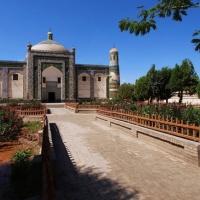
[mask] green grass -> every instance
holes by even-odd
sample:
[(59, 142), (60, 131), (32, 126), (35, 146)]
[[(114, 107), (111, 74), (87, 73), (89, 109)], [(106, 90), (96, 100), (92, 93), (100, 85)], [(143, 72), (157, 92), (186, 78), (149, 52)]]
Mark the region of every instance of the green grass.
[(37, 133), (38, 131), (42, 129), (42, 123), (37, 121), (32, 121), (34, 122), (28, 122), (24, 123), (23, 128), (24, 128), (31, 134)]

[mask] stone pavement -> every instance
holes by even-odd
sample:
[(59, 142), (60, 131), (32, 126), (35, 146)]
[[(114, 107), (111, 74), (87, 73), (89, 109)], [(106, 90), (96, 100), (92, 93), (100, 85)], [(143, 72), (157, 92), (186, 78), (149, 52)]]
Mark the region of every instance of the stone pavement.
[(51, 108), (52, 114), (48, 115), (50, 126), (51, 124), (52, 136), (55, 150), (56, 160), (55, 165), (56, 181), (56, 185), (58, 192), (58, 199), (84, 199), (88, 200), (97, 199), (111, 199), (122, 200), (136, 199), (141, 200), (145, 199), (152, 200), (200, 200), (200, 168), (187, 163), (172, 156), (157, 147), (132, 137), (131, 134), (119, 129), (113, 127), (109, 127), (101, 121), (95, 121), (95, 115), (89, 114), (74, 114), (67, 110), (60, 108)]

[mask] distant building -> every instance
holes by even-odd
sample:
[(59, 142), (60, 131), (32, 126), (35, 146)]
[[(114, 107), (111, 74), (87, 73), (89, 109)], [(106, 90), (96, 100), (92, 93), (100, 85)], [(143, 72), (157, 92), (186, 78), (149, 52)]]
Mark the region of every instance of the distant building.
[[(200, 99), (199, 99), (197, 94), (192, 95), (186, 94), (184, 94), (183, 97), (182, 103), (186, 104), (190, 105), (188, 104), (195, 105), (200, 105)], [(179, 102), (179, 98), (177, 93), (176, 95), (172, 97), (167, 101), (170, 103), (177, 103)]]
[(75, 49), (69, 50), (62, 45), (53, 40), (53, 36), (52, 32), (48, 32), (48, 39), (33, 46), (30, 43), (27, 47), (27, 53), (25, 61), (0, 61), (0, 98), (8, 98), (35, 99), (47, 102), (56, 102), (68, 100), (89, 99), (100, 99), (113, 98), (117, 93), (120, 84), (119, 61), (118, 63), (119, 58), (118, 51), (115, 47), (110, 50), (110, 65), (98, 65), (76, 64), (76, 53)]

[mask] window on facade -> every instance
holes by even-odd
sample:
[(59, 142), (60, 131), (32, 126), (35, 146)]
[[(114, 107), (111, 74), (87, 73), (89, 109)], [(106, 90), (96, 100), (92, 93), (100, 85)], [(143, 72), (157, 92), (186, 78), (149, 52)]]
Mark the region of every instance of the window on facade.
[(100, 82), (101, 81), (101, 77), (98, 77), (98, 81)]
[(13, 74), (13, 80), (18, 80), (18, 74)]
[(43, 83), (46, 83), (46, 77), (43, 77)]
[(86, 81), (87, 80), (86, 76), (83, 76), (82, 79), (82, 81)]
[(61, 78), (59, 76), (58, 78), (58, 84), (62, 83), (61, 82)]

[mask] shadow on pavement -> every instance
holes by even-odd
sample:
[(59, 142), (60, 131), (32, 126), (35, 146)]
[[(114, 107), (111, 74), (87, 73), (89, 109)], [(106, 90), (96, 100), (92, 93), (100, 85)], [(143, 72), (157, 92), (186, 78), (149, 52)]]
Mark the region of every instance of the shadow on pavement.
[(14, 164), (11, 164), (11, 162), (3, 163), (0, 164), (0, 200), (21, 200), (29, 198), (32, 199), (36, 200), (40, 199), (41, 194), (42, 182), (42, 163), (41, 156), (34, 156), (29, 162), (29, 163), (26, 167), (20, 166), (20, 168), (14, 168)]
[(69, 152), (66, 148), (63, 142), (56, 124), (51, 122), (50, 126), (55, 155), (56, 158), (54, 164), (55, 181), (56, 183), (57, 199), (62, 200), (60, 199), (79, 200), (103, 200), (101, 199), (110, 200), (138, 200), (138, 192), (126, 189), (121, 186), (116, 182), (107, 178), (100, 173), (96, 173), (92, 168), (80, 169), (76, 168), (74, 164), (73, 165), (73, 160)]

